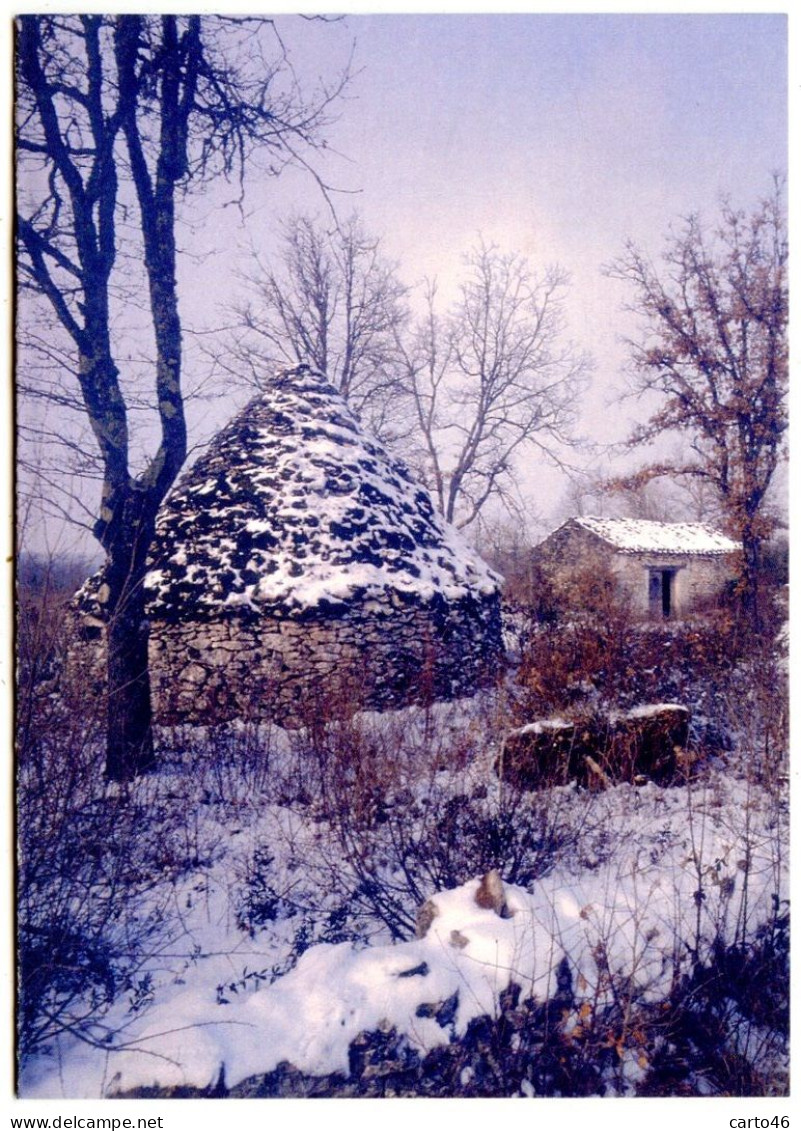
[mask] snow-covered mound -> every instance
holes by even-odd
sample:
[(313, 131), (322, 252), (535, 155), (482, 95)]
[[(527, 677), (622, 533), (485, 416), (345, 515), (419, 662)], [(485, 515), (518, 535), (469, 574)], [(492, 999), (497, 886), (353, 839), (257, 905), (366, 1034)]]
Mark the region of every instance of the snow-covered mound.
[(168, 619), (235, 608), (296, 610), (372, 596), (387, 589), (425, 601), (437, 595), (448, 601), (498, 592), (499, 579), (435, 511), (428, 493), (415, 481), (406, 467), (365, 435), (345, 401), (324, 376), (304, 365), (278, 374), (269, 390), (252, 401), (221, 433), (168, 498), (159, 519), (152, 567), (147, 580), (153, 617)]
[[(228, 1088), (287, 1063), (312, 1076), (349, 1072), (349, 1048), (361, 1033), (394, 1029), (422, 1054), (463, 1037), (474, 1018), (497, 1015), (499, 997), (510, 985), (520, 987), (522, 1000), (549, 1001), (568, 977), (572, 1009), (562, 1022), (570, 1030), (591, 1012), (609, 1007), (622, 987), (638, 1003), (665, 1001), (678, 974), (710, 956), (716, 946), (754, 940), (786, 891), (786, 867), (776, 859), (770, 801), (744, 783), (722, 778), (697, 790), (619, 787), (596, 797), (604, 827), (616, 830), (607, 859), (565, 863), (527, 888), (504, 884), (502, 904), (479, 898), (487, 879), (433, 894), (418, 916), (418, 938), (389, 944), (319, 943), (308, 948), (288, 973), (270, 977), (281, 957), (281, 933), (293, 921), (275, 922), (250, 935), (234, 925), (230, 901), (231, 858), (226, 854), (205, 875), (190, 874), (176, 897), (188, 938), (163, 956), (155, 954), (146, 973), (152, 997), (149, 1007), (134, 1012), (123, 999), (104, 1020), (109, 1043), (89, 1043), (65, 1036), (56, 1059), (44, 1055), (29, 1062), (20, 1085), (26, 1098), (102, 1096), (155, 1086), (209, 1088), (222, 1074)], [(259, 844), (303, 843), (303, 853), (313, 854), (319, 830), (303, 831), (293, 814), (259, 806)], [(740, 814), (748, 806), (752, 824), (746, 833)], [(631, 1072), (643, 1075), (632, 1052)], [(573, 793), (554, 794), (568, 804)]]

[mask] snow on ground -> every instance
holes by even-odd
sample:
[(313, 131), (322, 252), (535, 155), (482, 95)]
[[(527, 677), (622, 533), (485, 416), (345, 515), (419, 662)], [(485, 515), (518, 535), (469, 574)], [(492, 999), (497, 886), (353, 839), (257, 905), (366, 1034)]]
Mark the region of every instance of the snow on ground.
[[(657, 1001), (666, 994), (677, 963), (686, 963), (691, 952), (707, 953), (716, 937), (726, 942), (750, 938), (771, 916), (775, 897), (786, 897), (780, 816), (768, 796), (744, 780), (715, 772), (691, 787), (620, 786), (594, 796), (589, 822), (587, 795), (563, 786), (554, 801), (587, 822), (587, 837), (548, 873), (524, 888), (506, 884), (507, 918), (475, 904), (479, 876), (452, 890), (428, 893), (437, 910), (426, 936), (393, 943), (378, 930), (370, 944), (319, 943), (304, 951), (289, 972), (280, 975), (292, 946), (292, 921), (277, 920), (250, 933), (242, 927), (237, 904), (254, 846), (266, 843), (276, 858), (272, 866), (284, 883), (297, 866), (312, 873), (319, 852), (331, 851), (323, 827), (273, 802), (238, 803), (226, 814), (210, 805), (198, 817), (205, 864), (183, 878), (174, 890), (174, 909), (183, 933), (148, 961), (149, 1006), (135, 1011), (122, 1000), (104, 1020), (112, 1044), (96, 1047), (65, 1037), (49, 1055), (40, 1054), (23, 1069), (20, 1093), (26, 1098), (92, 1098), (147, 1085), (210, 1085), (223, 1069), (228, 1087), (286, 1061), (315, 1076), (348, 1071), (348, 1045), (361, 1031), (394, 1027), (422, 1051), (460, 1036), (473, 1017), (496, 1012), (499, 992), (513, 982), (528, 996), (544, 1001), (556, 990), (557, 967), (568, 958), (578, 1008), (583, 999), (597, 1007), (611, 996), (616, 978), (628, 976), (645, 1000)], [(456, 1015), (442, 1024), (421, 1006), (442, 1002), (458, 994)], [(398, 716), (416, 721), (414, 709)]]

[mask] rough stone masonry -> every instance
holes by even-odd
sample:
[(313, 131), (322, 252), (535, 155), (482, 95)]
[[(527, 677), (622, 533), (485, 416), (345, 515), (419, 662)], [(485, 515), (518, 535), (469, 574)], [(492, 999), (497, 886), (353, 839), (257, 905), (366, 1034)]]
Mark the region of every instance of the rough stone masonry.
[[(203, 722), (245, 716), (294, 724), (339, 700), (378, 708), (466, 694), (496, 677), (503, 659), (499, 579), (435, 509), (427, 492), (415, 481), (408, 469), (366, 434), (340, 394), (319, 373), (301, 366), (282, 372), (224, 428), (167, 499), (159, 517), (147, 581), (151, 668), (157, 719)], [(98, 583), (83, 593), (84, 624), (102, 628)]]

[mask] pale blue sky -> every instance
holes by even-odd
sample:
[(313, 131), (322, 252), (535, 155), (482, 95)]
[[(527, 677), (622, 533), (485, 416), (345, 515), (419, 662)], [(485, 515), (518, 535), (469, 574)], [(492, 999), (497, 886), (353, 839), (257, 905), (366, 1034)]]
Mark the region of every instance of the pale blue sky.
[(763, 16), (464, 16), (368, 17), (348, 21), (357, 38), (357, 60), (365, 64), (341, 127), (342, 146), (360, 165), (366, 204), (402, 221), (410, 202), (433, 209), (449, 205), (468, 222), (476, 215), (516, 209), (539, 208), (563, 228), (575, 223), (627, 231), (663, 207), (704, 207), (723, 188), (761, 189), (770, 167), (785, 160), (785, 19)]
[[(411, 282), (436, 274), (444, 294), (456, 284), (462, 255), (478, 235), (528, 256), (534, 265), (559, 262), (573, 277), (568, 309), (571, 335), (597, 358), (597, 377), (586, 402), (585, 429), (601, 439), (625, 432), (624, 410), (611, 406), (626, 357), (618, 339), (626, 324), (620, 310), (626, 292), (602, 276), (601, 265), (620, 253), (629, 236), (658, 256), (668, 224), (692, 210), (713, 218), (722, 192), (747, 208), (770, 190), (772, 172), (787, 169), (787, 27), (784, 15), (473, 15), (357, 15), (337, 24), (293, 28), (300, 76), (331, 73), (355, 45), (355, 76), (338, 123), (330, 133), (332, 155), (319, 167), (331, 184), (356, 193), (336, 198), (343, 214), (357, 207)], [(251, 185), (246, 226), (240, 228), (233, 209), (198, 228), (198, 243), (212, 253), (203, 271), (216, 282), (223, 266), (214, 248), (243, 249), (252, 241), (269, 252), (275, 216), (297, 209), (324, 210), (314, 187), (298, 173)], [(559, 479), (532, 468), (553, 498), (542, 498), (537, 509), (547, 512), (562, 489)]]
[[(355, 45), (354, 78), (329, 137), (330, 151), (317, 167), (328, 182), (354, 194), (335, 198), (344, 216), (356, 207), (411, 283), (435, 274), (445, 295), (455, 287), (462, 255), (479, 236), (529, 257), (535, 267), (558, 261), (573, 277), (568, 304), (569, 332), (597, 361), (597, 376), (585, 404), (584, 431), (602, 440), (625, 432), (625, 412), (612, 404), (626, 356), (618, 338), (626, 326), (620, 308), (626, 293), (601, 275), (601, 265), (620, 253), (629, 235), (658, 256), (669, 222), (693, 210), (712, 218), (722, 191), (747, 208), (770, 189), (771, 173), (787, 169), (787, 19), (783, 14), (667, 15), (532, 15), (357, 15), (327, 26), (282, 17), (280, 24), (304, 84), (337, 71)], [(244, 223), (237, 208), (222, 208), (217, 188), (192, 205), (192, 229), (183, 231), (183, 246), (194, 254), (181, 260), (182, 307), (187, 328), (211, 328), (226, 321), (224, 306), (237, 292), (236, 272), (253, 243), (269, 256), (279, 218), (295, 210), (326, 211), (309, 177), (292, 171), (279, 179), (250, 177)], [(227, 397), (192, 414), (194, 439), (206, 436), (228, 419), (239, 403)], [(536, 511), (547, 516), (558, 503), (564, 483), (532, 463)], [(188, 366), (195, 366), (188, 334)]]
[[(359, 16), (322, 28), (302, 27), (301, 74), (335, 65), (355, 38), (357, 73), (332, 140), (350, 161), (329, 161), (326, 171), (334, 183), (361, 191), (360, 204), (385, 230), (386, 238), (407, 251), (416, 228), (422, 242), (447, 251), (446, 234), (487, 220), (515, 228), (524, 237), (532, 220), (566, 233), (580, 225), (615, 241), (628, 234), (647, 235), (664, 214), (714, 205), (719, 190), (741, 191), (749, 197), (763, 191), (771, 169), (786, 163), (786, 19), (782, 16), (713, 16), (536, 15)], [(280, 196), (296, 189), (287, 182)]]

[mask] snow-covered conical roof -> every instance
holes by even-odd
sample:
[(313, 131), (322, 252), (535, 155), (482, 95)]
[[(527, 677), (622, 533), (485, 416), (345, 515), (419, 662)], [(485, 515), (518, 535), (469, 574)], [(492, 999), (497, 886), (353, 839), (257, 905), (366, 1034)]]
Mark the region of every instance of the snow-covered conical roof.
[(253, 400), (219, 433), (206, 452), (171, 492), (160, 513), (147, 585), (151, 616), (173, 619), (233, 610), (296, 613), (315, 608), (325, 608), (391, 591), (425, 602), (437, 594), (452, 602), (469, 594), (495, 594), (500, 580), (435, 509), (427, 492), (415, 481), (407, 467), (366, 436), (345, 401), (324, 376), (304, 365), (278, 374), (268, 390)]

